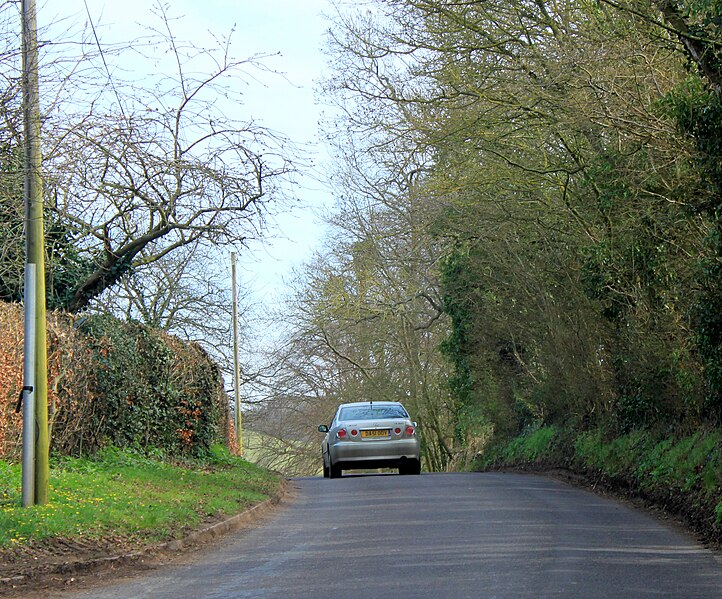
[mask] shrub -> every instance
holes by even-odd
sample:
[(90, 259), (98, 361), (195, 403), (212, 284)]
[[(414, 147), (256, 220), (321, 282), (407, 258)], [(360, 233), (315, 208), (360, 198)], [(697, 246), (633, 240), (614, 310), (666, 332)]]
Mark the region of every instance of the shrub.
[[(76, 322), (69, 314), (48, 313), (49, 416), (52, 428), (51, 449), (61, 455), (87, 455), (111, 445), (123, 448), (154, 448), (172, 455), (202, 453), (215, 443), (224, 441), (228, 424), (227, 401), (219, 368), (198, 344), (184, 342), (163, 332), (135, 323), (122, 322), (108, 315), (85, 317)], [(22, 379), (22, 311), (19, 306), (0, 304), (0, 457), (18, 458), (21, 442), (21, 417), (14, 412)]]

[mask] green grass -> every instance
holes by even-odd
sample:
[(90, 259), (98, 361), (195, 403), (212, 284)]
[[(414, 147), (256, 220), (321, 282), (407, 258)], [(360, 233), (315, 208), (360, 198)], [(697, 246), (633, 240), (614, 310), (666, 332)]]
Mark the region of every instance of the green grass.
[(151, 541), (168, 539), (205, 521), (237, 513), (276, 494), (280, 486), (280, 477), (230, 454), (222, 448), (214, 448), (206, 459), (180, 465), (172, 465), (160, 459), (128, 451), (109, 449), (95, 459), (58, 458), (51, 463), (49, 502), (45, 505), (21, 508), (21, 467), (0, 461), (0, 548), (17, 547), (52, 537), (75, 538), (97, 538), (112, 535)]
[(559, 432), (557, 428), (553, 426), (541, 427), (525, 433), (510, 440), (505, 444), (496, 445), (488, 448), (480, 458), (472, 465), (472, 469), (483, 469), (494, 464), (510, 464), (531, 463), (552, 458), (558, 441)]
[(644, 476), (639, 469), (640, 461), (650, 456), (650, 451), (654, 444), (648, 432), (644, 431), (636, 431), (606, 441), (602, 430), (594, 430), (579, 434), (574, 443), (574, 454), (575, 460), (586, 468), (592, 468), (611, 476), (627, 475)]

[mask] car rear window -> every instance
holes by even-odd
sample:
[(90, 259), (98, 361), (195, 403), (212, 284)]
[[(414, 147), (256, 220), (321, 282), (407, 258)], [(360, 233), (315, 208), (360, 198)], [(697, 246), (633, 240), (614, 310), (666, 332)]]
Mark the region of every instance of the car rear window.
[(385, 406), (373, 406), (357, 406), (342, 408), (339, 419), (343, 421), (352, 420), (366, 420), (379, 419), (402, 418), (408, 418), (408, 415), (403, 407), (397, 405)]

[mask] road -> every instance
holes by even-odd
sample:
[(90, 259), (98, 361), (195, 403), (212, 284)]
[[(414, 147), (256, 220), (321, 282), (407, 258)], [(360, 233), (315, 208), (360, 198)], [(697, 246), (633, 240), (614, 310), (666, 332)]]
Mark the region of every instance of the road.
[(103, 599), (162, 598), (174, 599), (270, 597), (297, 598), (516, 598), (629, 598), (660, 597), (720, 599), (722, 595), (722, 559), (649, 515), (610, 500), (542, 476), (500, 473), (465, 473), (412, 476), (347, 476), (332, 481), (320, 478), (296, 479), (297, 498), (262, 525), (226, 536), (214, 547), (205, 549), (178, 562), (102, 588), (62, 597)]

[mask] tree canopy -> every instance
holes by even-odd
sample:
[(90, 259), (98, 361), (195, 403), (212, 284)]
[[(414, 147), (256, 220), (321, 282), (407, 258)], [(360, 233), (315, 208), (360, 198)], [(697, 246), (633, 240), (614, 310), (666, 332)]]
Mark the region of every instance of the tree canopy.
[[(252, 77), (252, 73), (268, 71), (262, 55), (234, 58), (231, 37), (218, 37), (211, 48), (198, 47), (173, 35), (174, 18), (163, 4), (155, 4), (151, 25), (143, 38), (121, 46), (103, 46), (92, 23), (76, 38), (45, 44), (41, 68), (43, 76), (43, 174), (48, 225), (49, 305), (78, 313), (127, 276), (180, 251), (191, 252), (198, 246), (239, 245), (262, 235), (267, 210), (278, 197), (278, 182), (293, 173), (293, 147), (280, 135), (260, 126), (243, 113), (242, 83)], [(3, 173), (3, 233), (14, 237), (0, 266), (4, 299), (18, 298), (22, 235), (12, 235), (22, 228), (21, 187), (17, 181), (17, 153), (22, 141), (19, 113), (19, 53), (0, 52), (3, 67), (1, 153)], [(0, 5), (4, 43), (19, 46), (18, 16), (12, 2)]]
[(718, 2), (519, 0), (514, 1), (370, 0), (361, 4), (337, 2), (328, 44), (332, 73), (324, 84), (324, 95), (340, 115), (325, 126), (338, 166), (331, 183), (338, 197), (328, 249), (300, 277), (300, 294), (292, 302), (303, 311), (288, 342), (316, 368), (329, 369), (324, 395), (331, 401), (399, 397), (419, 413), (430, 468), (445, 468), (469, 458), (494, 436), (514, 435), (525, 428), (557, 423), (580, 428), (602, 425), (618, 431), (649, 427), (693, 427), (722, 420), (722, 340), (720, 200), (720, 6)]

